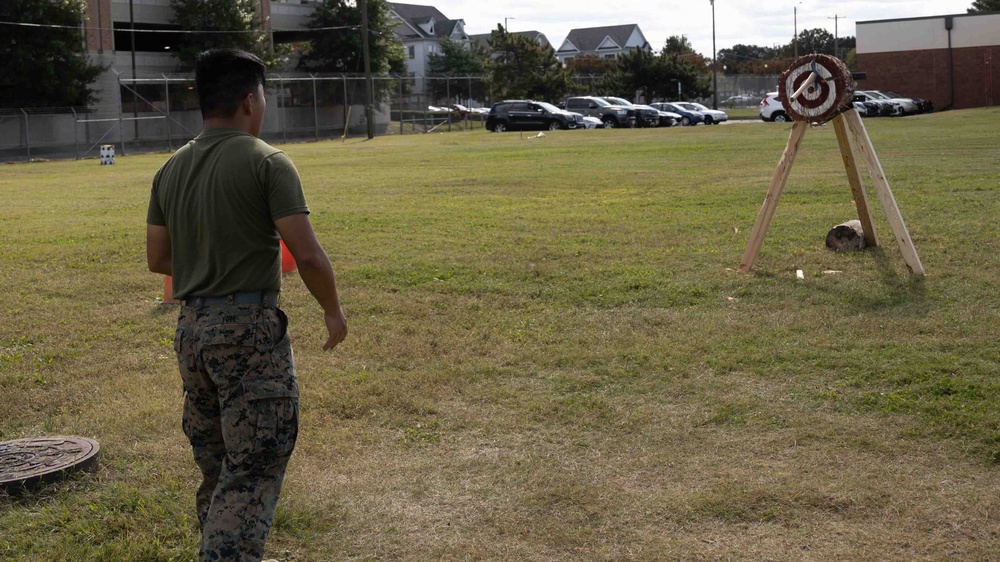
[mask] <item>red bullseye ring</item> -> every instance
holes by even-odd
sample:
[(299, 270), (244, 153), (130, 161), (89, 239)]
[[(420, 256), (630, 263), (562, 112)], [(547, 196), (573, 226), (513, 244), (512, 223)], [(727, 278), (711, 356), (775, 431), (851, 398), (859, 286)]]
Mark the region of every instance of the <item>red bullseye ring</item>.
[[(808, 55), (799, 59), (786, 71), (782, 73), (779, 88), (779, 98), (787, 112), (794, 120), (821, 123), (827, 121), (850, 105), (850, 100), (856, 85), (848, 69), (840, 60), (828, 55)], [(815, 73), (815, 81), (799, 93), (800, 89)]]

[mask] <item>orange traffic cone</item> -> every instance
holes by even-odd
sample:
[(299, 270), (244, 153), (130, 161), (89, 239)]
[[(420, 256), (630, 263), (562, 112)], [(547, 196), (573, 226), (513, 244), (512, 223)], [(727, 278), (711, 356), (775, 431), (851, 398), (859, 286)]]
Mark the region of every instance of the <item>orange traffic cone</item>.
[(164, 291), (163, 298), (161, 304), (178, 304), (181, 302), (173, 298), (172, 281), (172, 276), (164, 276)]
[(280, 241), (281, 251), (281, 269), (282, 273), (288, 273), (294, 271), (297, 266), (294, 258), (283, 241)]

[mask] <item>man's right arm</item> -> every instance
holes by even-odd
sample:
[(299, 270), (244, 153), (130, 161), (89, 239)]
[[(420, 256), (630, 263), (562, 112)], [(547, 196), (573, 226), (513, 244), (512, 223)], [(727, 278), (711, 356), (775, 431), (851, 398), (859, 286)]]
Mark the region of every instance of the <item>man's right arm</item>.
[(324, 310), (324, 318), (329, 336), (323, 347), (324, 350), (332, 349), (346, 338), (347, 332), (346, 320), (341, 308), (335, 282), (334, 272), (328, 257), (317, 238), (306, 213), (298, 213), (277, 219), (273, 222), (282, 239), (296, 262), (302, 279), (308, 289)]

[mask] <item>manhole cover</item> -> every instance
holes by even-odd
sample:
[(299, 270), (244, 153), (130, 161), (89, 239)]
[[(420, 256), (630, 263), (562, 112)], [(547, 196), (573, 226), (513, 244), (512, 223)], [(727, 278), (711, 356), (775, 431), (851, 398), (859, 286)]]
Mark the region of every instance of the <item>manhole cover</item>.
[(59, 436), (55, 437), (24, 439), (0, 442), (0, 488), (12, 491), (56, 480), (64, 472), (78, 470), (91, 470), (96, 467), (100, 447), (97, 441), (80, 437)]

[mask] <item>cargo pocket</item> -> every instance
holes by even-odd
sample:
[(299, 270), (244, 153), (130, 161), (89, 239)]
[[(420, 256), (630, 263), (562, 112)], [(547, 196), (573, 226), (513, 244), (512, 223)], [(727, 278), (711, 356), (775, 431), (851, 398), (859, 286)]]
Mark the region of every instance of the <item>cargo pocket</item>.
[(206, 346), (258, 347), (260, 338), (257, 333), (257, 324), (252, 322), (244, 323), (222, 323), (206, 326), (201, 336), (202, 344)]
[(292, 382), (271, 380), (244, 380), (243, 385), (251, 436), (248, 445), (250, 456), (266, 461), (268, 457), (290, 456), (294, 448), (298, 431), (298, 388), (293, 378)]

